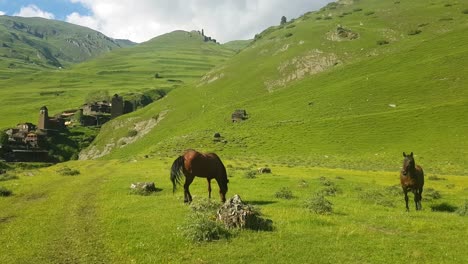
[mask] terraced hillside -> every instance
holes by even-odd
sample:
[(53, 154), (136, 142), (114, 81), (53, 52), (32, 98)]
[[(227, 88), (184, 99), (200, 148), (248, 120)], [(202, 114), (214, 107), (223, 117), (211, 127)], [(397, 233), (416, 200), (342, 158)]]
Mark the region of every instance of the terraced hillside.
[[(468, 121), (467, 67), (466, 30), (468, 23), (465, 4), (454, 1), (433, 1), (428, 5), (426, 1), (397, 2), (391, 1), (342, 1), (329, 5), (318, 12), (311, 12), (283, 26), (272, 27), (257, 35), (256, 40), (247, 48), (222, 65), (205, 75), (196, 85), (175, 91), (166, 99), (148, 108), (107, 125), (88, 153), (83, 153), (83, 157), (90, 158), (109, 153), (108, 158), (124, 158), (151, 155), (174, 155), (186, 148), (213, 150), (232, 157), (246, 156), (289, 163), (360, 169), (399, 170), (401, 151), (414, 151), (419, 161), (431, 172), (467, 174), (468, 147), (467, 143)], [(130, 144), (118, 143), (137, 124), (148, 122), (156, 116), (164, 116), (152, 130)], [(236, 109), (246, 109), (251, 118), (241, 123), (231, 123), (230, 115)], [(220, 132), (224, 139), (218, 142), (213, 140), (214, 132)]]
[(112, 51), (95, 59), (74, 66), (70, 69), (57, 69), (35, 72), (20, 71), (16, 72), (7, 71), (10, 77), (0, 81), (1, 88), (0, 93), (0, 109), (4, 114), (4, 118), (0, 122), (0, 127), (12, 126), (19, 122), (36, 122), (38, 109), (43, 105), (47, 105), (51, 112), (54, 113), (81, 105), (88, 94), (101, 90), (107, 91), (111, 94), (126, 92), (139, 92), (150, 89), (169, 89), (191, 83), (198, 79), (205, 73), (234, 54), (234, 51), (212, 42), (204, 42), (202, 36), (197, 32), (176, 31), (135, 46)]

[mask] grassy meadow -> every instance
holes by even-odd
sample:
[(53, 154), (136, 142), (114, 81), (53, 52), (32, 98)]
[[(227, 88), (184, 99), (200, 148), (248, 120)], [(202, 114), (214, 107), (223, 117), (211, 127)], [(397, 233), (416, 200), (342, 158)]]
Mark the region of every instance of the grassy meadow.
[[(423, 192), (423, 211), (416, 212), (412, 202), (409, 214), (405, 211), (403, 196), (395, 186), (398, 182), (398, 173), (358, 171), (299, 166), (270, 165), (273, 174), (261, 174), (252, 179), (244, 177), (247, 172), (261, 165), (252, 160), (233, 160), (225, 161), (230, 179), (228, 198), (238, 193), (244, 201), (260, 209), (264, 217), (273, 220), (274, 231), (239, 231), (230, 238), (210, 243), (195, 243), (186, 239), (181, 229), (186, 222), (191, 209), (183, 203), (183, 194), (180, 188), (174, 195), (169, 177), (170, 159), (146, 159), (123, 162), (117, 160), (73, 162), (38, 170), (17, 172), (18, 179), (2, 182), (3, 186), (13, 191), (13, 196), (0, 198), (0, 244), (0, 262), (5, 263), (183, 263), (323, 263), (327, 262), (344, 263), (404, 263), (411, 262), (434, 263), (465, 263), (467, 258), (467, 218), (454, 212), (432, 212), (431, 206), (446, 204), (459, 208), (466, 205), (468, 178), (444, 175), (436, 180), (426, 179), (426, 197)], [(315, 214), (305, 208), (306, 200), (330, 185), (323, 182), (331, 182), (336, 189), (336, 194), (325, 197), (333, 203), (333, 212), (328, 215)], [(130, 183), (153, 180), (160, 191), (151, 196), (130, 195)], [(191, 187), (194, 203), (207, 197), (206, 180), (197, 177)], [(293, 199), (276, 198), (275, 193), (285, 187), (292, 193)], [(62, 167), (78, 170), (80, 174), (73, 176), (59, 175)], [(218, 187), (214, 184), (212, 201), (218, 201)]]

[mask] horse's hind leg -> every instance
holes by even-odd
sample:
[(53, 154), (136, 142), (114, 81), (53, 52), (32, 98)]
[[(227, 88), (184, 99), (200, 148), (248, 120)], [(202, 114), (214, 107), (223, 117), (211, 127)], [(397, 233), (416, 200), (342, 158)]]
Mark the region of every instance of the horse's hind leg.
[(192, 182), (193, 182), (194, 178), (193, 176), (187, 176), (187, 174), (185, 178), (184, 189), (184, 202), (187, 203), (191, 203), (192, 201), (192, 197), (189, 191), (189, 187)]
[(212, 192), (211, 185), (211, 179), (207, 178), (208, 186), (209, 199), (211, 199), (211, 190)]

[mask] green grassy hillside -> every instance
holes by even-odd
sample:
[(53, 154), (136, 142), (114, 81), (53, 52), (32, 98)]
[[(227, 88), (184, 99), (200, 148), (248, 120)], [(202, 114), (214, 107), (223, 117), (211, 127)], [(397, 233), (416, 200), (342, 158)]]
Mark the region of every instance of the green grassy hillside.
[(3, 78), (7, 77), (10, 71), (23, 71), (29, 69), (33, 69), (67, 67), (72, 64), (84, 61), (115, 49), (131, 45), (131, 42), (117, 41), (91, 29), (59, 21), (37, 18), (12, 17), (8, 16), (0, 16), (0, 55), (1, 59), (0, 64), (3, 68), (9, 69), (9, 71), (2, 70), (0, 73)]
[[(420, 164), (430, 173), (467, 174), (468, 147), (467, 143), (468, 119), (467, 66), (468, 51), (465, 44), (468, 40), (465, 31), (468, 24), (467, 16), (463, 11), (466, 7), (459, 2), (434, 1), (429, 5), (424, 1), (401, 2), (387, 1), (359, 1), (350, 5), (329, 5), (318, 12), (309, 13), (283, 26), (273, 27), (257, 35), (256, 39), (249, 47), (206, 75), (195, 85), (176, 90), (168, 98), (143, 110), (121, 118), (105, 126), (89, 152), (83, 153), (82, 158), (99, 157), (110, 152), (109, 158), (131, 158), (149, 155), (175, 155), (187, 147), (216, 151), (227, 157), (249, 156), (261, 160), (344, 168), (398, 171), (402, 151), (414, 151)], [(138, 140), (122, 140), (136, 124), (154, 123), (150, 130), (144, 130)], [(238, 108), (246, 109), (251, 118), (242, 123), (231, 123), (230, 114)], [(220, 132), (224, 137), (221, 143), (212, 141), (214, 132)]]
[(5, 69), (6, 78), (0, 80), (0, 109), (4, 117), (0, 122), (0, 127), (12, 126), (20, 122), (37, 122), (37, 114), (41, 105), (47, 105), (53, 114), (71, 108), (81, 106), (88, 94), (102, 89), (111, 93), (139, 92), (151, 89), (170, 89), (192, 83), (197, 80), (205, 73), (234, 54), (234, 51), (213, 43), (204, 42), (199, 34), (195, 32), (176, 31), (156, 38), (147, 42), (131, 47), (114, 50), (95, 59), (74, 66), (70, 69), (55, 69), (44, 71), (29, 72), (22, 70)]

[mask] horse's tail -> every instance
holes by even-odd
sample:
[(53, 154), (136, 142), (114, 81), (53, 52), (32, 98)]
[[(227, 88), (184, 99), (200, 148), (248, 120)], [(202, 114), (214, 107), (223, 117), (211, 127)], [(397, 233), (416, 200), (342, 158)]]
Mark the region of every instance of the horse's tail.
[(183, 156), (179, 156), (173, 163), (171, 169), (171, 173), (170, 178), (173, 184), (173, 192), (175, 192), (177, 184), (180, 184), (182, 176), (182, 169), (184, 165), (184, 158)]

